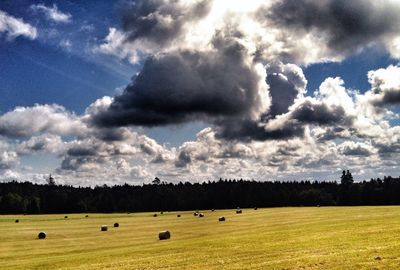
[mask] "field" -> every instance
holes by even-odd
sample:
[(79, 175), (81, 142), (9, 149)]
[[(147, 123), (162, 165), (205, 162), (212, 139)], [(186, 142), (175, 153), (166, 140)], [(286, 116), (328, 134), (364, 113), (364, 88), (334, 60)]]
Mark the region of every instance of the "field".
[[(283, 208), (243, 209), (243, 214), (236, 214), (234, 210), (201, 211), (206, 215), (202, 218), (194, 217), (192, 212), (179, 212), (183, 217), (177, 218), (177, 212), (168, 212), (153, 218), (153, 213), (111, 214), (90, 214), (86, 219), (85, 214), (69, 214), (66, 220), (63, 215), (0, 215), (0, 269), (7, 269), (400, 269), (400, 207), (394, 206), (383, 207), (313, 207)], [(171, 239), (162, 241), (158, 240), (158, 232), (166, 229), (171, 232)], [(41, 230), (47, 232), (47, 238), (43, 240), (37, 239), (37, 235)], [(108, 232), (101, 232), (99, 227), (104, 224), (108, 225)], [(226, 216), (226, 222), (218, 222), (218, 216)], [(115, 222), (120, 224), (120, 228), (112, 228)], [(20, 222), (14, 223), (17, 218)]]

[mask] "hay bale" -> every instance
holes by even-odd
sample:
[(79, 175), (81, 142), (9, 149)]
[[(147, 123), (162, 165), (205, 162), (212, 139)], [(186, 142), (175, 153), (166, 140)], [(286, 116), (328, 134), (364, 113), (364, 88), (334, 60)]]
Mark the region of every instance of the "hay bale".
[(171, 235), (169, 231), (162, 231), (160, 232), (159, 233), (159, 240), (163, 240), (170, 239)]
[(15, 223), (19, 223), (19, 219), (17, 219), (16, 218)]
[(179, 213), (177, 216), (178, 218), (182, 216), (180, 215)]
[(44, 231), (40, 231), (42, 232), (39, 232), (38, 237), (38, 239), (45, 239), (46, 237), (46, 233)]
[(221, 218), (220, 216), (218, 220), (221, 222), (225, 221), (225, 217), (221, 216)]
[(216, 210), (214, 209), (210, 210), (213, 212)]
[(205, 216), (204, 215), (203, 213), (199, 213), (198, 215), (200, 218)]
[(258, 208), (256, 207), (254, 207), (254, 210), (258, 210)]
[(108, 226), (106, 225), (101, 225), (101, 231), (108, 231)]
[(241, 208), (240, 210), (239, 208), (237, 211), (236, 209), (236, 214), (241, 214), (242, 212)]
[(198, 213), (196, 212), (193, 213), (194, 216), (198, 216)]
[(157, 214), (154, 214), (153, 217), (157, 217)]
[(67, 217), (69, 216), (64, 216), (65, 219), (69, 218)]
[(114, 223), (114, 228), (115, 228), (119, 227), (119, 223)]

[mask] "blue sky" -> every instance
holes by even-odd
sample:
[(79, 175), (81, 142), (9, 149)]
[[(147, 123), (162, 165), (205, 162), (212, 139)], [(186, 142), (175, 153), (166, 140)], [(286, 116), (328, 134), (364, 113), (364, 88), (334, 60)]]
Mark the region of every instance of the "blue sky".
[[(350, 163), (358, 180), (398, 172), (397, 158), (399, 114), (397, 80), (400, 31), (394, 26), (392, 11), (398, 8), (397, 2), (389, 0), (382, 2), (380, 7), (371, 7), (359, 0), (351, 8), (343, 1), (327, 1), (327, 8), (321, 8), (312, 1), (301, 11), (309, 14), (291, 14), (290, 1), (279, 0), (280, 6), (270, 1), (233, 2), (229, 4), (218, 1), (161, 1), (0, 1), (0, 155), (0, 179), (25, 179), (42, 183), (48, 173), (53, 173), (64, 183), (91, 185), (98, 183), (147, 182), (158, 175), (171, 182), (197, 175), (194, 181), (223, 177), (252, 178), (263, 180), (301, 178), (320, 180), (333, 177)], [(343, 17), (338, 18), (328, 9), (335, 4), (352, 16), (355, 25), (346, 25)], [(376, 25), (362, 21), (364, 11), (378, 17)], [(104, 179), (96, 180), (94, 176), (99, 169), (112, 168)], [(108, 133), (120, 139), (104, 139)], [(240, 93), (246, 93), (247, 100), (239, 99)], [(314, 144), (315, 152), (304, 149)], [(319, 21), (318, 13), (326, 17), (325, 21)], [(310, 16), (306, 25), (301, 22), (306, 16)], [(288, 149), (294, 149), (295, 153), (286, 154)], [(367, 167), (371, 161), (376, 165), (371, 168)], [(395, 150), (388, 153), (386, 145)], [(233, 34), (232, 28), (241, 35)]]

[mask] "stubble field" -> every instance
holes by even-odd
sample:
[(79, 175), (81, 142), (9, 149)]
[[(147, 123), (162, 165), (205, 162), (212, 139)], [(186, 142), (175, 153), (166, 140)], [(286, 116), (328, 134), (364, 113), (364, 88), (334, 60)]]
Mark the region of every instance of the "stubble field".
[[(194, 217), (192, 212), (169, 212), (153, 217), (154, 213), (92, 214), (69, 214), (67, 219), (64, 214), (52, 215), (0, 215), (0, 269), (7, 269), (400, 269), (400, 206), (382, 206), (380, 207), (316, 207), (244, 209), (242, 214), (236, 214), (234, 210), (203, 210), (204, 218)], [(172, 239), (159, 241), (157, 233), (162, 230), (170, 230)], [(45, 231), (47, 235), (46, 239), (40, 240), (36, 238), (40, 231)], [(100, 230), (100, 225), (108, 225), (108, 231), (104, 232)], [(226, 217), (225, 223), (217, 221), (220, 216)], [(119, 222), (120, 228), (112, 227), (115, 222)], [(179, 219), (176, 214), (182, 215)]]

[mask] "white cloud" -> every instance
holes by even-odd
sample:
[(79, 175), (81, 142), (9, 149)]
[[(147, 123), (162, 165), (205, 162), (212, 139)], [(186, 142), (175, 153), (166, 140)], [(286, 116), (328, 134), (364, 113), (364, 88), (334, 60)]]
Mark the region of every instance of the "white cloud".
[(125, 42), (126, 37), (125, 34), (115, 28), (110, 28), (108, 34), (105, 38), (103, 43), (95, 47), (93, 50), (96, 53), (101, 53), (105, 54), (112, 55), (121, 59), (128, 59), (131, 64), (138, 64), (139, 59), (138, 53), (134, 45)]
[(36, 11), (40, 11), (43, 12), (48, 20), (51, 20), (57, 23), (68, 23), (72, 22), (72, 15), (68, 13), (64, 13), (59, 10), (56, 4), (55, 3), (52, 7), (48, 7), (43, 4), (38, 4), (34, 5), (31, 5), (31, 9)]
[(12, 111), (6, 113), (0, 116), (0, 135), (11, 138), (18, 137), (29, 137), (37, 134), (46, 132), (54, 134), (65, 135), (76, 135), (86, 132), (86, 128), (76, 116), (70, 112), (66, 111), (64, 107), (57, 105), (36, 105), (32, 107), (17, 107)]
[(37, 29), (31, 25), (27, 23), (25, 23), (22, 19), (16, 18), (0, 10), (0, 35), (3, 31), (4, 32), (8, 39), (11, 40), (19, 36), (24, 36), (30, 39), (36, 39), (37, 35)]

